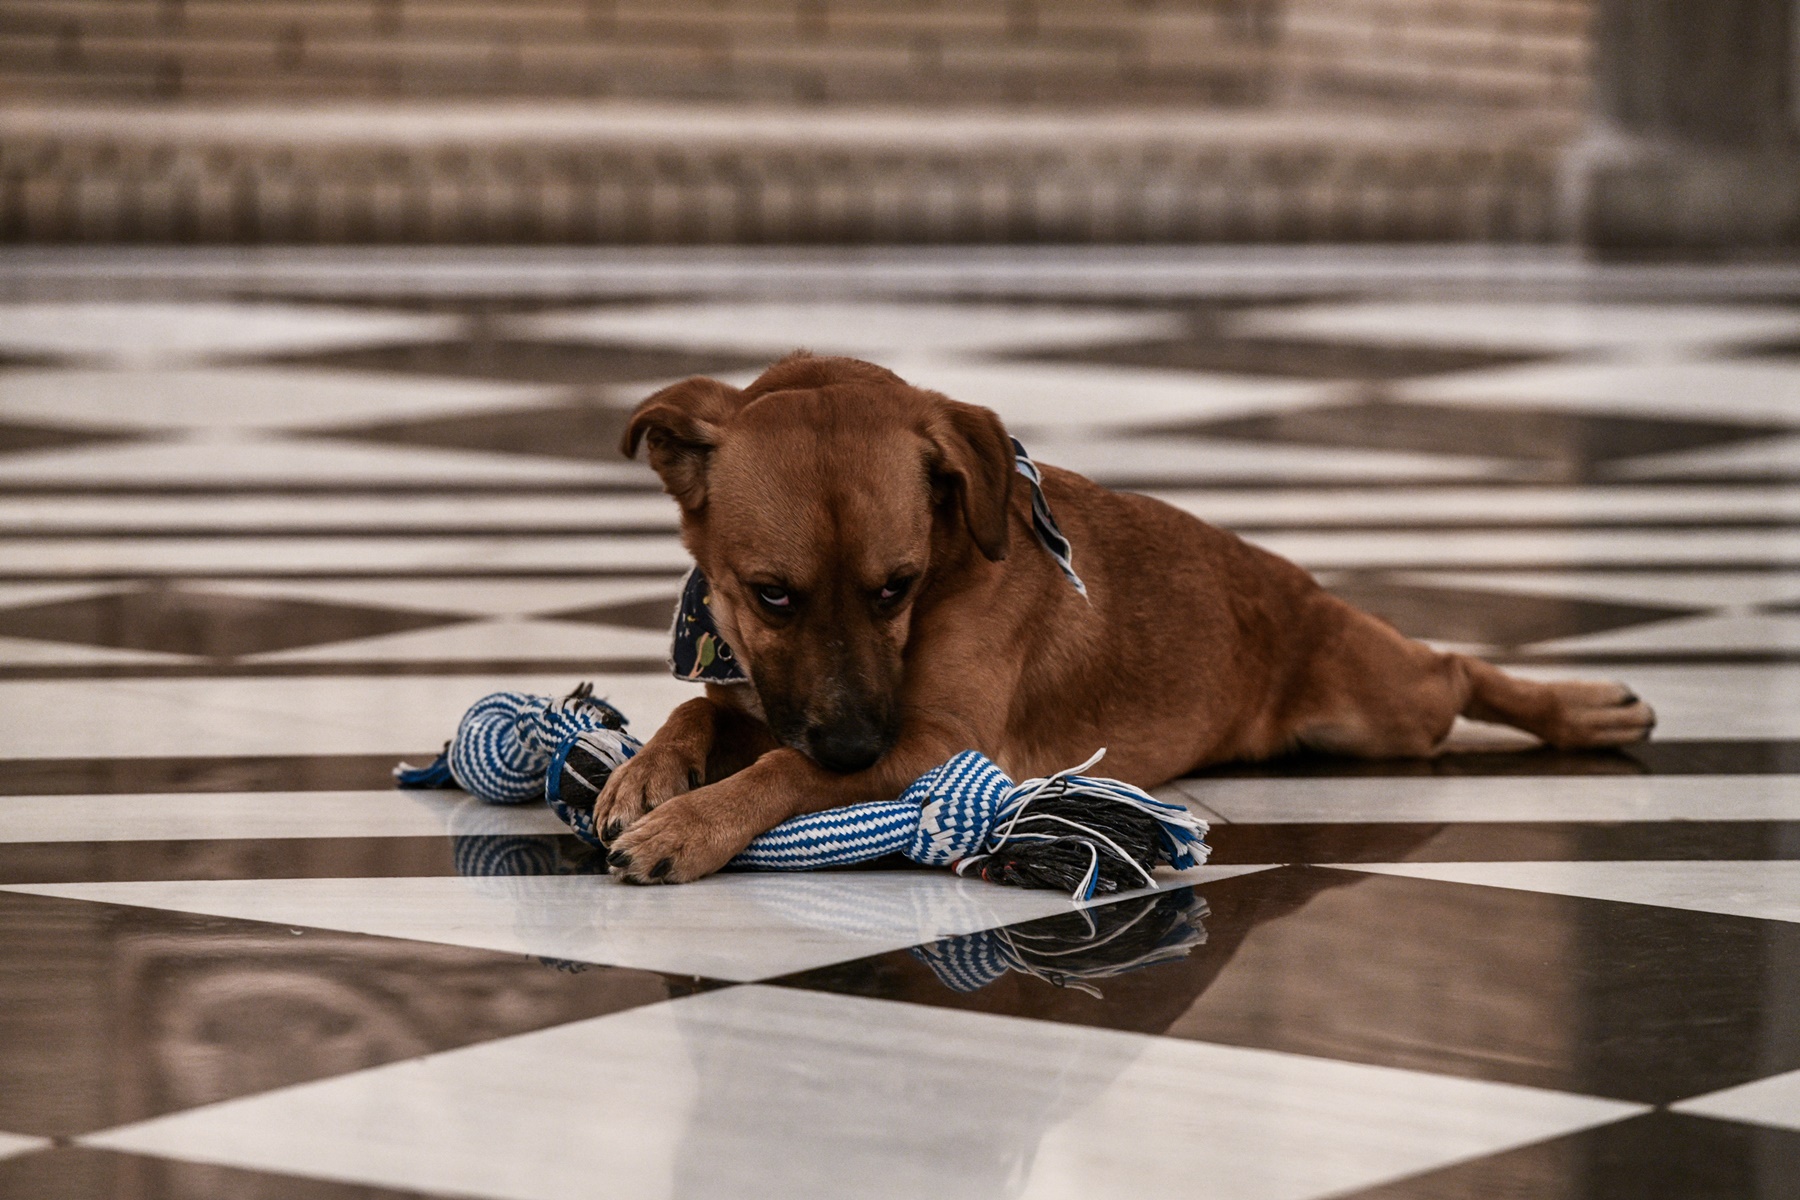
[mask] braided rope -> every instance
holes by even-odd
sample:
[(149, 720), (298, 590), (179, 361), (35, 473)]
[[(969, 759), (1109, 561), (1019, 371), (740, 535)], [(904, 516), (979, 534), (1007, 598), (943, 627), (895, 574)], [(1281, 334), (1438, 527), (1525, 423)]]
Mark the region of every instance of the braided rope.
[[(1067, 805), (1054, 814), (1033, 806), (1049, 798), (1075, 797), (1133, 808), (1155, 819), (1163, 857), (1179, 870), (1204, 862), (1206, 825), (1181, 806), (1161, 801), (1121, 781), (1079, 775), (1104, 755), (1050, 776), (1016, 783), (985, 755), (969, 749), (919, 777), (894, 801), (832, 809), (793, 818), (754, 839), (729, 865), (740, 869), (796, 871), (860, 863), (898, 853), (926, 865), (948, 866), (962, 875), (1007, 846), (1072, 839), (1088, 850), (1091, 864), (1072, 890), (1078, 900), (1094, 896), (1103, 857), (1127, 862), (1150, 886), (1156, 882), (1148, 867), (1096, 826), (1070, 816)], [(541, 795), (581, 840), (599, 846), (590, 804), (613, 770), (642, 748), (624, 729), (625, 718), (584, 686), (559, 701), (510, 691), (488, 695), (469, 708), (441, 759), (425, 768), (398, 767), (395, 775), (401, 787), (444, 787), (453, 781), (487, 803), (516, 804)]]

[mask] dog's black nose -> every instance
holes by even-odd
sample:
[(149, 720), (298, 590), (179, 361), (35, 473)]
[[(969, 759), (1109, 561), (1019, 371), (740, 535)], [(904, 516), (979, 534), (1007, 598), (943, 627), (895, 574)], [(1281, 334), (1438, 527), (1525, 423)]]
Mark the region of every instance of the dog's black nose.
[(859, 722), (810, 728), (805, 736), (811, 758), (829, 770), (845, 773), (863, 770), (873, 765), (888, 748), (888, 739), (879, 728)]

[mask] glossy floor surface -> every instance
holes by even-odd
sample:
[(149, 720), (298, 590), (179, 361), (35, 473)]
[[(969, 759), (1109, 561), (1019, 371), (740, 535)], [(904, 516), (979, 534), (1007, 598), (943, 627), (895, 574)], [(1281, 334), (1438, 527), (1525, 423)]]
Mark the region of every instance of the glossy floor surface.
[[(496, 270), (479, 285), (330, 287), (273, 272), (171, 288), (9, 274), (0, 337), (0, 1197), (1216, 1197), (1243, 1200), (1800, 1196), (1800, 282), (1734, 293), (1729, 274), (1622, 291), (1407, 285), (1364, 258), (1287, 292), (1160, 281), (1155, 299), (1132, 298), (1130, 261), (1094, 285), (936, 287), (930, 265), (879, 296), (804, 290), (634, 290), (603, 269), (553, 300)], [(666, 630), (684, 559), (670, 502), (614, 449), (629, 406), (666, 380), (702, 371), (738, 381), (794, 345), (877, 358), (916, 382), (997, 409), (1037, 458), (1156, 495), (1287, 555), (1413, 635), (1486, 654), (1531, 675), (1624, 678), (1661, 714), (1656, 741), (1622, 753), (1556, 754), (1471, 724), (1435, 760), (1368, 764), (1313, 758), (1221, 770), (1168, 789), (1212, 822), (1210, 865), (1092, 906), (919, 869), (719, 876), (682, 888), (620, 886), (544, 811), (390, 788), (391, 766), (433, 752), (472, 699), (501, 687), (554, 693), (590, 678), (648, 733), (691, 689), (666, 673)]]

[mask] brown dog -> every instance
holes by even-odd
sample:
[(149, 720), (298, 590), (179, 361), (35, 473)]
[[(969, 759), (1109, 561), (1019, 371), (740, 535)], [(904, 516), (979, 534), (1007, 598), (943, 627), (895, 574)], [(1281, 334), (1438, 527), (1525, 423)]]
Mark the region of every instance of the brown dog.
[(681, 508), (682, 539), (711, 585), (715, 626), (753, 682), (719, 687), (679, 706), (640, 753), (614, 773), (595, 806), (614, 870), (632, 881), (687, 882), (719, 869), (756, 835), (797, 814), (894, 797), (917, 776), (963, 749), (981, 749), (1016, 779), (1070, 767), (1105, 746), (1104, 773), (1147, 788), (1215, 762), (1260, 759), (1301, 747), (1364, 757), (1425, 756), (1446, 736), (1457, 714), (1517, 726), (1558, 747), (1610, 747), (1644, 739), (1655, 717), (1627, 688), (1611, 683), (1523, 681), (1477, 659), (1435, 651), (1327, 593), (1301, 568), (1151, 498), (1112, 492), (1065, 470), (1043, 467), (1043, 489), (1088, 591), (1083, 597), (1034, 534), (1029, 485), (1017, 481), (1009, 438), (995, 413), (918, 389), (872, 363), (800, 354), (777, 363), (744, 391), (698, 377), (657, 392), (636, 409), (622, 442), (627, 457), (646, 441), (651, 464)]

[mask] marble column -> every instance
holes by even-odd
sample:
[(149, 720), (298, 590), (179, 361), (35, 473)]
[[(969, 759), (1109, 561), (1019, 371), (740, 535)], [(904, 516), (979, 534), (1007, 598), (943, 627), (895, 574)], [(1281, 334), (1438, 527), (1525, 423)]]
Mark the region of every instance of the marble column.
[(1800, 0), (1596, 0), (1594, 31), (1594, 87), (1589, 128), (1571, 151), (1567, 166), (1569, 217), (1577, 235), (1598, 252), (1623, 255), (1669, 253), (1789, 254), (1800, 247)]

